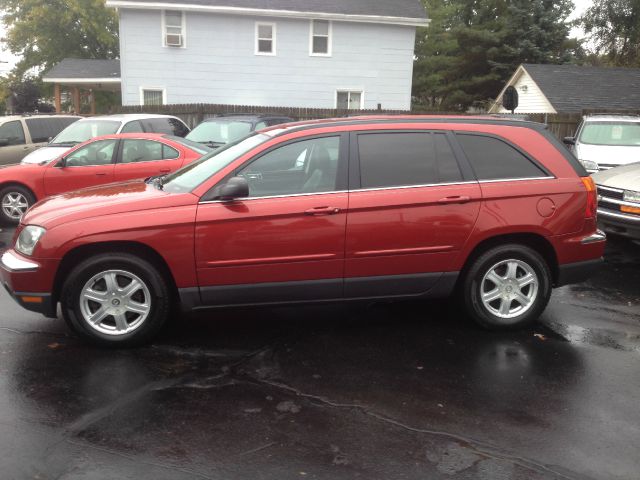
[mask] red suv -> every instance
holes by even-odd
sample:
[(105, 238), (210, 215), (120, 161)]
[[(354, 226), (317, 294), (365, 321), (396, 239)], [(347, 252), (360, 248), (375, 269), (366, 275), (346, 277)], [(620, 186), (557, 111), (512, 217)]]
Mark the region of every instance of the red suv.
[(14, 246), (3, 254), (0, 271), (4, 286), (23, 307), (54, 318), (58, 302), (69, 327), (86, 339), (104, 345), (136, 345), (150, 340), (166, 321), (174, 305), (188, 311), (231, 306), (394, 298), (431, 298), (459, 294), (470, 316), (486, 328), (517, 328), (535, 321), (548, 303), (552, 288), (584, 280), (602, 259), (606, 236), (596, 228), (597, 195), (593, 182), (573, 155), (540, 124), (478, 117), (368, 117), (290, 124), (261, 131), (204, 157), (166, 177), (87, 189), (43, 200), (26, 213), (17, 231)]

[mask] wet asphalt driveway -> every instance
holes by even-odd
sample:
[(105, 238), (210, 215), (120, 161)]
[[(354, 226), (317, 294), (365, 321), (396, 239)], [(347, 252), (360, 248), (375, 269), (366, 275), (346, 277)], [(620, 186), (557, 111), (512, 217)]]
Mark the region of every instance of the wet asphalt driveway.
[[(589, 283), (557, 290), (540, 326), (527, 331), (505, 334), (488, 333), (474, 327), (448, 302), (283, 308), (220, 311), (193, 317), (169, 328), (154, 346), (136, 350), (110, 351), (87, 347), (67, 334), (64, 322), (47, 320), (18, 308), (3, 290), (0, 294), (0, 479), (441, 479), (640, 479), (640, 246), (615, 238), (608, 247), (606, 267)], [(9, 233), (3, 232), (0, 241), (8, 241)]]

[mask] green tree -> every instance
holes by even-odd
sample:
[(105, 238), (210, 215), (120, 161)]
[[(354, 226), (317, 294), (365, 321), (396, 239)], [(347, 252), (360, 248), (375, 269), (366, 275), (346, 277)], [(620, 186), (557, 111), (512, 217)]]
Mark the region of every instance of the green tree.
[(595, 47), (595, 54), (602, 57), (609, 65), (622, 66), (640, 66), (640, 0), (594, 0), (593, 5), (589, 8), (581, 19), (582, 25), (586, 33), (590, 35)]
[(14, 75), (20, 78), (33, 69), (39, 74), (48, 69), (66, 57), (108, 59), (118, 57), (118, 24), (115, 10), (105, 8), (104, 0), (0, 0), (0, 10), (4, 13), (2, 21), (6, 29), (5, 42), (11, 52), (22, 57), (13, 71)]

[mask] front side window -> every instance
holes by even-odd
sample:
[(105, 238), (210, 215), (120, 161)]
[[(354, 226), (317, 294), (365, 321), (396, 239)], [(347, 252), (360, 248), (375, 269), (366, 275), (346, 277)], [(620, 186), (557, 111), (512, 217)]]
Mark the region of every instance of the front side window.
[(311, 44), (310, 46), (311, 50), (310, 54), (313, 56), (331, 56), (331, 34), (332, 26), (331, 22), (323, 20), (311, 20)]
[(337, 109), (350, 110), (358, 110), (363, 108), (362, 103), (363, 95), (362, 91), (337, 91)]
[(178, 151), (160, 142), (138, 139), (123, 139), (122, 156), (120, 162), (126, 164), (170, 159), (174, 159), (179, 157)]
[(143, 88), (141, 91), (141, 95), (142, 105), (149, 106), (156, 106), (164, 104), (164, 95), (165, 93), (163, 89), (151, 89)]
[(473, 168), (478, 180), (492, 180), (547, 177), (547, 173), (515, 148), (507, 143), (497, 138), (471, 134), (455, 134)]
[(386, 133), (358, 134), (358, 142), (362, 188), (385, 188), (407, 186), (429, 185), (443, 183), (452, 183), (462, 181), (462, 176), (457, 161), (445, 134), (441, 133), (418, 132), (414, 133)]
[(82, 147), (65, 157), (65, 167), (95, 166), (106, 165), (112, 163), (113, 155), (115, 148), (117, 144), (117, 140), (101, 140), (92, 143), (86, 146)]
[(0, 127), (0, 146), (17, 145), (21, 145), (25, 144), (25, 138), (24, 131), (22, 125), (20, 121), (12, 121), (4, 123)]
[(276, 55), (276, 25), (272, 23), (256, 23), (256, 40), (255, 51), (256, 55)]
[(585, 144), (614, 146), (640, 146), (640, 122), (589, 122), (584, 125), (580, 135), (579, 141)]
[(180, 11), (164, 11), (164, 26), (163, 39), (165, 47), (185, 47), (184, 17), (184, 13)]
[(270, 151), (236, 173), (248, 180), (250, 197), (276, 196), (326, 192), (335, 191), (336, 187), (340, 147), (340, 137), (327, 137), (306, 140), (288, 144)]
[(51, 143), (52, 146), (72, 146), (76, 144), (82, 143), (92, 138), (99, 136), (115, 134), (121, 126), (120, 121), (98, 120), (82, 120), (74, 123), (65, 128)]

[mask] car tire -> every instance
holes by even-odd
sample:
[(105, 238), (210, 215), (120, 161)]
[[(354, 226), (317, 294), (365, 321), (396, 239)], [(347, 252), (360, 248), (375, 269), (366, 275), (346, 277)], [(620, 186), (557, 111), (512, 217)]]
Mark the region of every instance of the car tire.
[(19, 185), (10, 185), (0, 189), (0, 219), (3, 224), (15, 225), (19, 223), (22, 216), (36, 201), (35, 197), (32, 192), (28, 189)]
[(547, 306), (552, 290), (552, 277), (550, 269), (544, 258), (536, 251), (526, 246), (517, 244), (508, 244), (490, 249), (476, 258), (465, 273), (461, 287), (462, 300), (466, 311), (478, 324), (487, 329), (496, 330), (513, 330), (523, 328), (535, 322)]
[(171, 310), (170, 293), (167, 281), (156, 267), (150, 262), (138, 256), (124, 253), (105, 253), (88, 258), (79, 264), (71, 271), (63, 285), (61, 296), (61, 304), (63, 316), (69, 328), (83, 339), (99, 346), (121, 348), (139, 346), (150, 342), (167, 321)]

